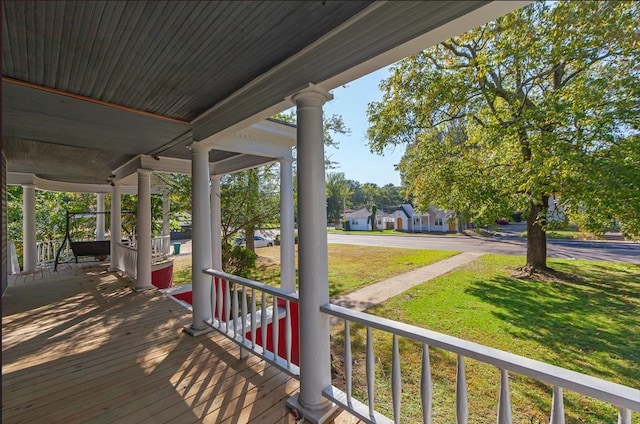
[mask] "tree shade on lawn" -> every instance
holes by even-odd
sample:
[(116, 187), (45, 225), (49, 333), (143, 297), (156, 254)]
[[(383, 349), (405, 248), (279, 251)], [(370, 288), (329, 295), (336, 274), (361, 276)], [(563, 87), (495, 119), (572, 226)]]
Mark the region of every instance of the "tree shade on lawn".
[[(638, 329), (640, 325), (640, 265), (634, 264), (550, 259), (550, 264), (561, 273), (554, 281), (522, 280), (511, 277), (513, 271), (524, 263), (525, 257), (486, 255), (460, 269), (417, 286), (367, 312), (461, 338), (636, 388), (640, 377)], [(500, 386), (500, 374), (497, 368), (466, 358), (466, 373), (469, 392), (470, 423), (485, 423), (495, 421)], [(510, 372), (511, 399), (513, 404), (514, 423), (548, 422), (551, 402), (551, 387)], [(432, 347), (431, 352), (431, 367), (434, 385), (434, 423), (455, 422), (455, 390), (456, 356)], [(403, 422), (419, 422), (421, 415), (419, 400), (421, 347), (400, 337)], [(594, 423), (616, 422), (617, 410), (610, 405), (567, 391), (564, 396), (568, 423)], [(377, 367), (376, 408), (391, 417), (391, 335), (374, 331)], [(352, 325), (351, 337), (353, 349), (354, 379), (358, 399), (366, 399), (364, 376), (364, 328)], [(340, 371), (343, 339), (341, 325), (333, 334), (334, 367)], [(640, 423), (640, 414), (634, 413), (633, 423)]]

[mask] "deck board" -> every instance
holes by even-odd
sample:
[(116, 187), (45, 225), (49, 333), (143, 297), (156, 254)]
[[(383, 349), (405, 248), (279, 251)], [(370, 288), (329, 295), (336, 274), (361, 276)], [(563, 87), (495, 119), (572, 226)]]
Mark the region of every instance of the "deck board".
[[(68, 267), (57, 273), (39, 272), (8, 289), (2, 300), (2, 423), (25, 423), (40, 422), (57, 423), (86, 422), (197, 423), (201, 422), (230, 423), (296, 423), (285, 406), (285, 400), (299, 389), (298, 382), (254, 355), (239, 360), (239, 350), (231, 341), (216, 333), (194, 338), (182, 332), (182, 327), (190, 322), (190, 313), (155, 291), (136, 293), (131, 290), (129, 281), (107, 271), (103, 264), (82, 268)], [(358, 422), (344, 412), (335, 422), (352, 423)]]

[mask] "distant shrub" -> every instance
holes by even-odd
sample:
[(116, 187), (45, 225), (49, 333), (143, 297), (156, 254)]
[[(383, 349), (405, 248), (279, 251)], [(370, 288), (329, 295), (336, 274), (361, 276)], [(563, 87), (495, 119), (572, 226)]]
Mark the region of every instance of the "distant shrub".
[(233, 246), (229, 244), (223, 246), (222, 256), (223, 268), (227, 273), (233, 274), (245, 278), (250, 276), (252, 270), (256, 269), (256, 263), (257, 257), (256, 253), (243, 246)]

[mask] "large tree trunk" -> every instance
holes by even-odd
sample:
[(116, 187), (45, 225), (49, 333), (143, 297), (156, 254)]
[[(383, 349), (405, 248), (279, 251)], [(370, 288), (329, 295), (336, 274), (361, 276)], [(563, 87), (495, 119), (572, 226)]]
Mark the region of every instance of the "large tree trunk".
[(254, 238), (255, 232), (255, 228), (252, 226), (248, 227), (245, 227), (246, 248), (251, 251), (255, 252), (255, 242)]
[(526, 268), (530, 270), (547, 270), (547, 252), (546, 233), (544, 229), (546, 222), (546, 216), (549, 196), (543, 196), (542, 204), (531, 202), (529, 214), (527, 218), (527, 257)]

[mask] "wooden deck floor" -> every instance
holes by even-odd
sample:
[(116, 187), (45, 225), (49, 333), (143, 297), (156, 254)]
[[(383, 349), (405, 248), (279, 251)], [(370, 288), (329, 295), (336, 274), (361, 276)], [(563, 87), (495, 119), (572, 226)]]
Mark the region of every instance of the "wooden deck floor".
[[(222, 336), (214, 334), (193, 338), (182, 332), (182, 326), (190, 322), (190, 314), (154, 290), (135, 294), (126, 280), (106, 271), (106, 266), (97, 265), (89, 268), (70, 270), (10, 287), (2, 299), (2, 423), (72, 423), (83, 422), (106, 423), (185, 423), (204, 422), (227, 423), (295, 423), (295, 419), (285, 407), (285, 399), (298, 390), (298, 382), (253, 355), (243, 360), (238, 360), (238, 349)], [(344, 412), (336, 422), (356, 422)]]

